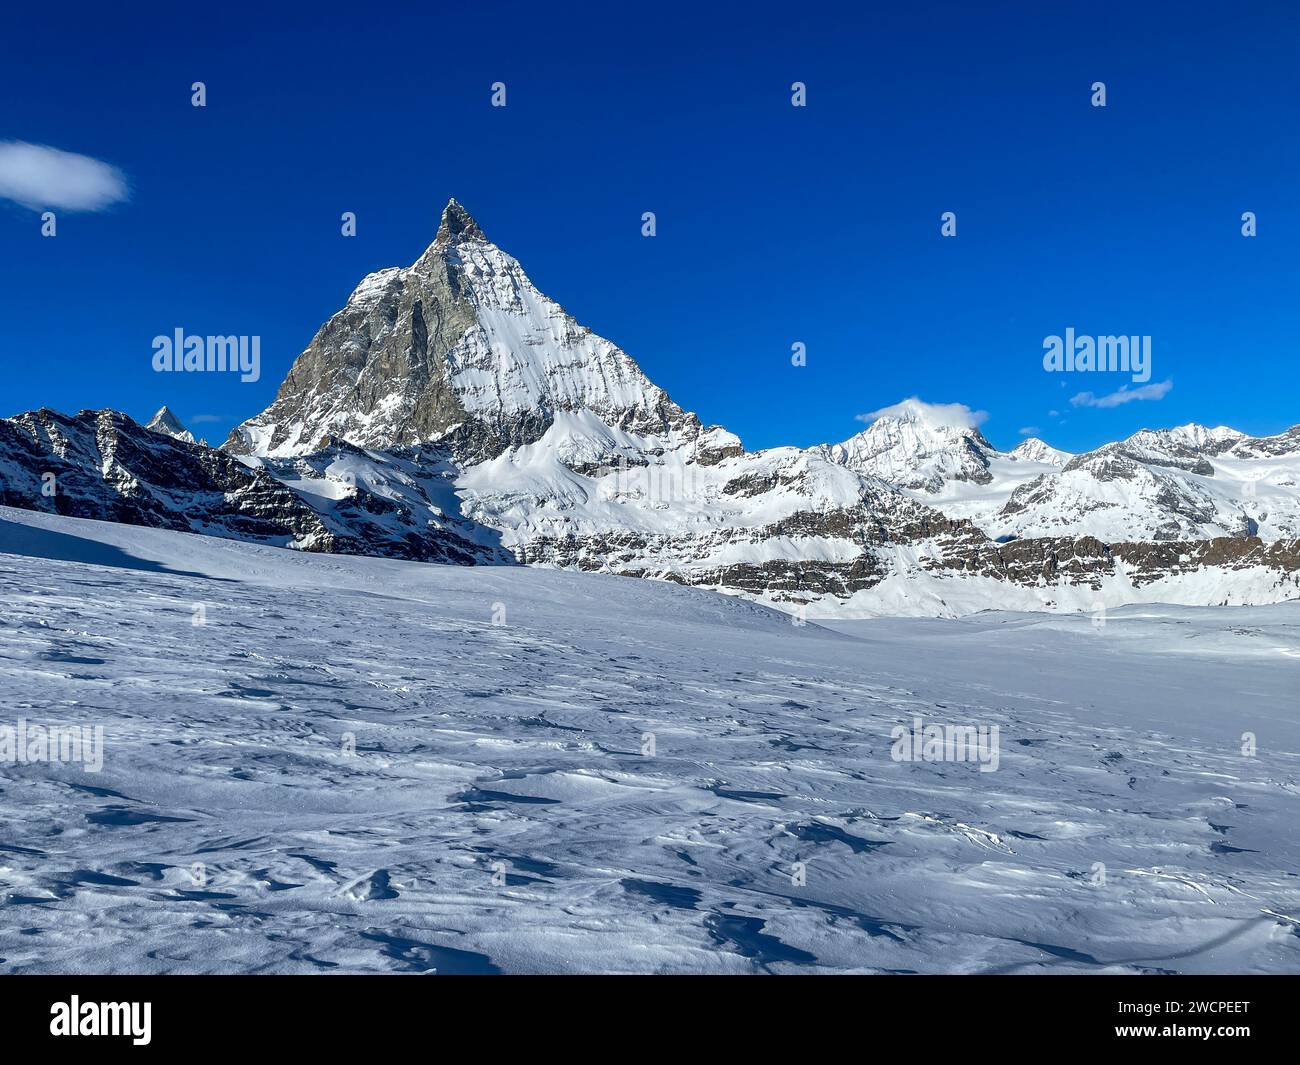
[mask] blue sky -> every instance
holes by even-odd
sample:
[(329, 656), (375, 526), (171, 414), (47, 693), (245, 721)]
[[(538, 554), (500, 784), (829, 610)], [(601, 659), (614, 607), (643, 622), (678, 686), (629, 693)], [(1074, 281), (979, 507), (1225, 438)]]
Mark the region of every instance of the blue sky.
[[(0, 199), (1, 416), (37, 407), (117, 407), (143, 420), (164, 402), (212, 441), (268, 404), (293, 359), (367, 271), (412, 262), (432, 239), (442, 205), (454, 195), (553, 299), (626, 350), (682, 405), (739, 433), (749, 447), (841, 440), (863, 427), (856, 417), (912, 396), (986, 411), (985, 434), (1007, 448), (1030, 426), (1055, 445), (1078, 451), (1139, 429), (1199, 421), (1269, 434), (1300, 421), (1294, 370), (1300, 326), (1299, 12), (1293, 4), (1092, 4), (900, 5), (611, 5), (465, 4), (405, 13), (378, 5), (283, 13), (264, 5), (11, 10), (0, 46), (0, 137), (80, 153), (121, 169), (130, 197), (101, 211), (59, 211), (57, 238), (42, 238), (36, 210)], [(1072, 406), (1072, 395), (1115, 393), (1127, 375), (1044, 373), (1043, 339), (1071, 327), (1081, 334), (1151, 335), (1153, 382), (1173, 381), (1163, 398), (1103, 407)], [(174, 330), (262, 336), (261, 381), (152, 372), (152, 337)], [(340, 236), (341, 212), (357, 212), (358, 236)], [(207, 83), (208, 107), (190, 106), (192, 82)], [(1241, 236), (1241, 212), (1256, 212), (1259, 236)], [(641, 237), (641, 212), (656, 212), (658, 236)], [(957, 213), (957, 237), (940, 237), (942, 212)], [(490, 107), (492, 82), (506, 82), (508, 106)], [(807, 83), (807, 107), (791, 107), (790, 84)], [(1106, 82), (1107, 107), (1090, 106), (1092, 82)], [(806, 344), (807, 366), (790, 365), (792, 343)]]

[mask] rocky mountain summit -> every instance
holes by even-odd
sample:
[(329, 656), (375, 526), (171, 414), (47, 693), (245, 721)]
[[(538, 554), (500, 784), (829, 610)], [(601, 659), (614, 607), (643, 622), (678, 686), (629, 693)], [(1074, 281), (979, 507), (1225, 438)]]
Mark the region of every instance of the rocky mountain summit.
[[(703, 427), (648, 380), (630, 356), (578, 323), (534, 287), (517, 261), (489, 242), (478, 225), (453, 198), (444, 211), (434, 242), (411, 267), (382, 270), (363, 279), (342, 309), (325, 324), (293, 366), (270, 409), (233, 430), (224, 447), (228, 452), (275, 457), (311, 453), (329, 439), (341, 438), (359, 446), (383, 449), (440, 440), (464, 463), (493, 458), (509, 448), (533, 444), (545, 435), (559, 415), (587, 411), (614, 432), (666, 439), (682, 446), (702, 441)], [(617, 461), (619, 453), (615, 440), (587, 440), (589, 459)]]
[(155, 414), (145, 427), (151, 431), (163, 434), (187, 443), (197, 443), (198, 441), (167, 406), (163, 406)]
[(927, 405), (910, 398), (899, 405), (895, 410), (876, 418), (867, 429), (839, 444), (830, 446), (825, 452), (830, 459), (851, 469), (878, 477), (902, 488), (934, 494), (951, 482), (968, 482), (974, 485), (987, 485), (993, 480), (989, 467), (996, 451), (973, 424), (949, 424), (934, 415)]
[(1069, 453), (1055, 448), (1049, 445), (1044, 441), (1036, 437), (1028, 437), (1015, 448), (1008, 453), (1008, 457), (1016, 460), (1060, 467), (1070, 460), (1073, 456)]
[(309, 550), (381, 555), (465, 564), (518, 563), (610, 572), (710, 587), (820, 614), (959, 614), (990, 607), (1088, 609), (1126, 602), (1263, 602), (1296, 596), (1300, 428), (1270, 439), (1196, 426), (1142, 433), (1085, 455), (1071, 456), (1035, 439), (1001, 453), (981, 434), (973, 417), (909, 399), (882, 413), (864, 430), (840, 444), (746, 452), (737, 436), (680, 408), (618, 347), (585, 328), (533, 285), (517, 261), (488, 240), (479, 224), (453, 199), (444, 210), (434, 241), (412, 265), (369, 274), (294, 363), (269, 409), (237, 427), (219, 451), (198, 444), (166, 407), (144, 429), (116, 411), (85, 411), (73, 418), (42, 410), (0, 422), (0, 504), (209, 533)]

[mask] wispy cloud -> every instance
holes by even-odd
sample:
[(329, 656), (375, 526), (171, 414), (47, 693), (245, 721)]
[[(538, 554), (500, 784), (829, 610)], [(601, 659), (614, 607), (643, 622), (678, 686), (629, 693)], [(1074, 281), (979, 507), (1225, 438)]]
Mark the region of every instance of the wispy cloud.
[(1039, 426), (1026, 426), (1019, 428), (1018, 433), (1023, 436), (1033, 436), (1040, 432)]
[(222, 421), (222, 417), (214, 414), (196, 414), (189, 418), (189, 424), (201, 424), (214, 423)]
[(34, 210), (57, 209), (72, 211), (99, 211), (128, 198), (128, 188), (124, 174), (115, 167), (94, 158), (45, 146), (16, 141), (0, 142), (0, 196)]
[(927, 403), (914, 396), (878, 410), (856, 416), (857, 420), (869, 423), (883, 417), (895, 417), (918, 421), (926, 425), (946, 427), (976, 428), (988, 418), (987, 412), (974, 410), (961, 403), (941, 404)]
[(1132, 389), (1122, 385), (1118, 391), (1097, 397), (1093, 392), (1082, 392), (1072, 397), (1070, 403), (1076, 407), (1112, 408), (1134, 401), (1163, 399), (1173, 386), (1172, 379), (1161, 382), (1153, 383)]

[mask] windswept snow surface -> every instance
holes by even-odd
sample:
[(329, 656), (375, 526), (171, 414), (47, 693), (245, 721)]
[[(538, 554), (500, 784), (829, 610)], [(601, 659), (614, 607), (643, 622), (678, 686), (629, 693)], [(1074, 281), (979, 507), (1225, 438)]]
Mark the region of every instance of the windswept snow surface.
[[(884, 620), (802, 625), (748, 601), (656, 582), (518, 567), (450, 567), (302, 552), (0, 508), (0, 722), (104, 726), (104, 767), (0, 762), (0, 970), (7, 972), (795, 972), (1300, 972), (1300, 723), (1300, 605), (1239, 608), (1128, 607), (1104, 617), (988, 613), (960, 620)], [(914, 721), (1000, 727), (1000, 761), (992, 773), (970, 763), (893, 761), (890, 730)], [(1245, 732), (1256, 735), (1258, 754), (1242, 755)]]

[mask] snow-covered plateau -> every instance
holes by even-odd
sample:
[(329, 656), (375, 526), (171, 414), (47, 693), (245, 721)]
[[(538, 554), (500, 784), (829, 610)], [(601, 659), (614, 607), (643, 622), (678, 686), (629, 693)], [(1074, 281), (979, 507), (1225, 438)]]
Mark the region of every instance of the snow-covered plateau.
[[(295, 551), (258, 543), (0, 507), (0, 744), (20, 726), (103, 728), (102, 766), (12, 757), (0, 766), (0, 962), (3, 972), (961, 972), (1294, 972), (1300, 969), (1300, 717), (1300, 603), (1236, 607), (1127, 606), (1104, 614), (978, 613), (964, 618), (807, 622), (745, 599), (665, 582), (519, 566), (469, 566)], [(977, 728), (996, 743), (983, 762), (901, 757), (924, 749), (897, 738), (917, 725)]]

